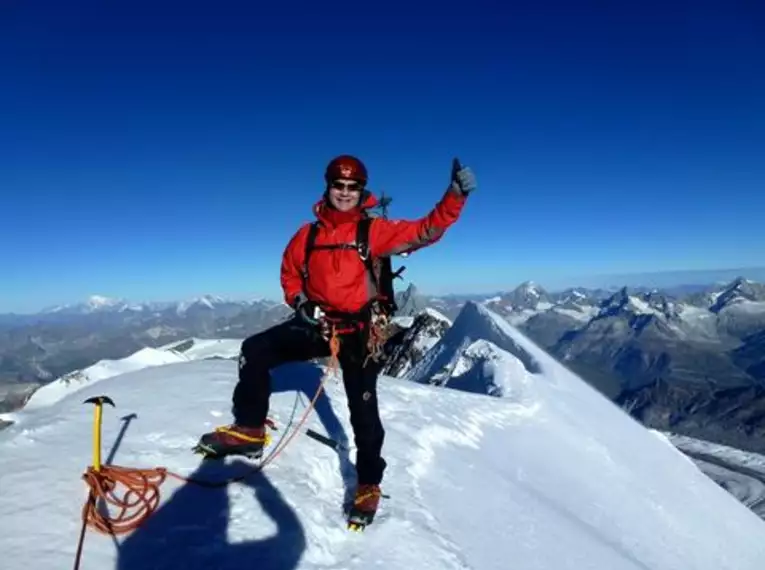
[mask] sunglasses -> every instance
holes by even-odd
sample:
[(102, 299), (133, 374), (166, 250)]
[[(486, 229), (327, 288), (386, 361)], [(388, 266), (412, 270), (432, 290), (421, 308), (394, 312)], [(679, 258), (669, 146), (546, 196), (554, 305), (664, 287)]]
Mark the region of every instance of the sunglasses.
[(353, 181), (348, 182), (336, 180), (331, 183), (331, 188), (338, 190), (346, 190), (352, 192), (362, 191), (362, 186), (359, 182)]

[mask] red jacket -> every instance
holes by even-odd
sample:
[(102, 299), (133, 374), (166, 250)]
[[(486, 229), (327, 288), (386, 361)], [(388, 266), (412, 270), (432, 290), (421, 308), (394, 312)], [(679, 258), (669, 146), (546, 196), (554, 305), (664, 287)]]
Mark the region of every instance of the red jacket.
[[(281, 282), (286, 303), (291, 306), (299, 293), (314, 301), (327, 311), (356, 312), (362, 309), (377, 293), (367, 274), (366, 267), (355, 249), (317, 249), (312, 251), (308, 271), (307, 291), (303, 291), (302, 273), (306, 241), (310, 224), (305, 224), (293, 235), (284, 252), (281, 267)], [(370, 226), (369, 237), (370, 255), (374, 257), (408, 252), (436, 243), (458, 218), (465, 204), (465, 197), (449, 188), (440, 201), (428, 215), (415, 221), (374, 218)], [(315, 245), (355, 243), (357, 222), (362, 216), (362, 210), (374, 207), (379, 201), (370, 193), (359, 209), (348, 212), (340, 212), (328, 207), (323, 200), (314, 205), (314, 212), (320, 223), (316, 238)]]

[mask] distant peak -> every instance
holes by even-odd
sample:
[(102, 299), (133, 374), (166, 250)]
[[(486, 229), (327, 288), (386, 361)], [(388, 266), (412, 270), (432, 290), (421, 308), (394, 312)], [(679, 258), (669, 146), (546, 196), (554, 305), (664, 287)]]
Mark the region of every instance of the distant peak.
[(518, 289), (521, 289), (529, 291), (534, 290), (540, 290), (543, 288), (533, 280), (528, 280), (523, 282), (518, 286)]
[(746, 286), (755, 284), (755, 282), (751, 280), (747, 279), (742, 276), (740, 276), (735, 279), (729, 284), (728, 289), (739, 289)]
[(120, 300), (100, 295), (92, 295), (88, 297), (87, 304), (88, 304), (94, 307), (100, 307), (109, 306), (117, 304), (121, 302)]

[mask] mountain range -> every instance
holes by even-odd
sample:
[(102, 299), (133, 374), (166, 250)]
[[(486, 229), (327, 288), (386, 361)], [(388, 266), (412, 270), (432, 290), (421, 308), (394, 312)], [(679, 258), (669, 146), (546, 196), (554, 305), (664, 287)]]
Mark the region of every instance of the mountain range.
[[(765, 285), (740, 277), (728, 283), (671, 291), (640, 288), (631, 290), (625, 287), (616, 291), (573, 289), (552, 293), (532, 282), (527, 282), (512, 291), (485, 299), (481, 303), (527, 334), (563, 363), (647, 426), (698, 437), (752, 451), (765, 453)], [(429, 303), (438, 307), (444, 318), (452, 318), (460, 310), (455, 306), (422, 299), (410, 302), (413, 306)], [(439, 330), (430, 314), (415, 318), (415, 328), (428, 329), (431, 344), (434, 330)], [(431, 381), (437, 381), (440, 372), (431, 369)], [(399, 362), (394, 365), (404, 369), (413, 365)]]
[(0, 315), (0, 411), (14, 408), (38, 387), (71, 371), (83, 368), (102, 359), (119, 359), (146, 347), (156, 347), (191, 337), (208, 338), (241, 338), (278, 322), (291, 312), (283, 303), (260, 299), (246, 300), (232, 300), (209, 295), (173, 303), (134, 303), (95, 295), (82, 303), (47, 308), (39, 313), (22, 315), (10, 314)]
[[(765, 370), (765, 285), (740, 277), (727, 283), (656, 289), (643, 287), (612, 289), (573, 288), (552, 293), (530, 280), (510, 291), (484, 296), (424, 296), (412, 285), (398, 294), (400, 332), (391, 343), (392, 357), (384, 373), (400, 378), (424, 366), (423, 358), (446, 333), (467, 304), (484, 305), (520, 329), (551, 354), (646, 425), (762, 452), (765, 446)], [(233, 300), (210, 295), (172, 303), (138, 303), (95, 296), (82, 303), (48, 308), (34, 315), (1, 315), (0, 325), (0, 412), (18, 408), (39, 386), (101, 360), (121, 358), (147, 347), (157, 347), (192, 337), (242, 339), (283, 319), (291, 310), (282, 303), (263, 299)], [(466, 366), (458, 363), (431, 363), (431, 383), (438, 383), (445, 366)], [(488, 347), (475, 345), (470, 358), (481, 359)], [(462, 381), (474, 387), (483, 380), (475, 375)]]

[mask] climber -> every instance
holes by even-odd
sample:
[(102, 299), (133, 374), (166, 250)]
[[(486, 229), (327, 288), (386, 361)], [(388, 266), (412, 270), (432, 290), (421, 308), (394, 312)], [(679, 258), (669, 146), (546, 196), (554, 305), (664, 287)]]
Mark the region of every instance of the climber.
[(339, 359), (356, 447), (357, 493), (356, 510), (374, 516), (380, 496), (380, 487), (386, 463), (381, 454), (384, 432), (379, 413), (376, 387), (378, 375), (383, 365), (380, 346), (373, 343), (381, 337), (379, 327), (384, 327), (392, 301), (380, 294), (379, 272), (375, 272), (375, 260), (425, 247), (437, 242), (460, 215), (469, 193), (476, 188), (474, 173), (454, 159), (450, 183), (443, 197), (428, 215), (415, 221), (370, 217), (368, 211), (379, 203), (367, 188), (367, 169), (360, 159), (343, 154), (330, 161), (325, 172), (325, 192), (313, 209), (317, 222), (305, 224), (293, 235), (282, 256), (281, 281), (285, 303), (296, 311), (289, 320), (253, 335), (243, 341), (239, 358), (239, 380), (233, 392), (233, 424), (201, 436), (200, 446), (213, 454), (262, 453), (266, 432), (266, 419), (271, 391), (270, 370), (284, 363), (329, 356), (329, 336), (334, 329), (340, 341)]

